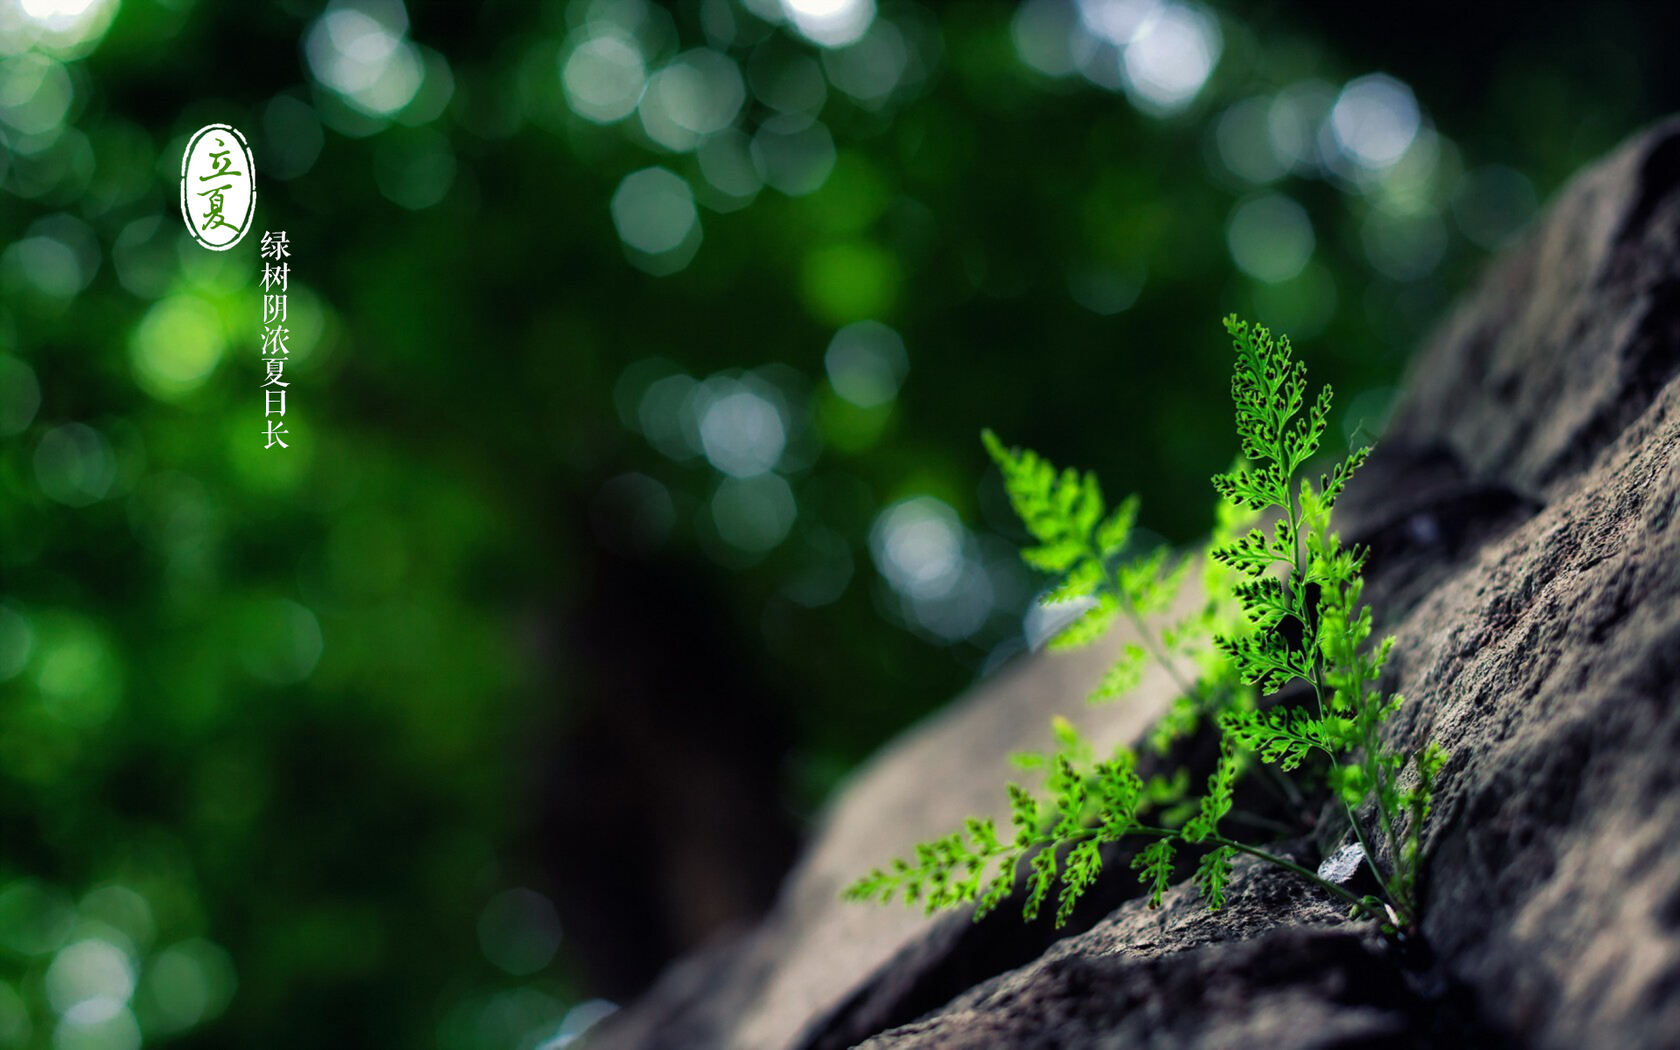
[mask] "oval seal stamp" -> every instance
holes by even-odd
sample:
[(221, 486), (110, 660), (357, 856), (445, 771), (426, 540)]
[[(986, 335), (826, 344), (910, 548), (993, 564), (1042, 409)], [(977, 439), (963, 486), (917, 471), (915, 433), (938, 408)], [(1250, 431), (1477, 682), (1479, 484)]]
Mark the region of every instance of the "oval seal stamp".
[(200, 244), (212, 250), (221, 251), (234, 247), (248, 231), (254, 218), (256, 195), (253, 158), (243, 135), (229, 124), (210, 124), (195, 133), (183, 153), (180, 196), (182, 215), (189, 231)]

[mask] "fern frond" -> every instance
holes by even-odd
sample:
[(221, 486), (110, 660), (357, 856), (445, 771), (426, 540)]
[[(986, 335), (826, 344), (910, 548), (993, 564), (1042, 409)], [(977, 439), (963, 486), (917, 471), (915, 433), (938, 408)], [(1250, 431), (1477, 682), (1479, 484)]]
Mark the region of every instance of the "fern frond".
[(1089, 697), (1090, 702), (1100, 702), (1114, 699), (1124, 695), (1137, 686), (1142, 678), (1147, 653), (1142, 647), (1129, 642), (1124, 648), (1121, 655), (1109, 669)]
[(1105, 557), (1117, 555), (1124, 549), (1130, 538), (1137, 518), (1140, 502), (1136, 494), (1125, 497), (1097, 529), (1094, 538), (1099, 553)]
[(1326, 430), (1333, 397), (1332, 387), (1327, 385), (1321, 388), (1314, 403), (1305, 416), (1296, 419), (1293, 426), (1283, 436), (1281, 446), (1284, 453), (1283, 471), (1287, 475), (1292, 475), (1316, 453)]
[(1166, 712), (1157, 721), (1151, 731), (1150, 747), (1159, 754), (1166, 754), (1176, 741), (1187, 738), (1193, 734), (1201, 724), (1203, 715), (1202, 705), (1193, 697), (1181, 695), (1174, 699)]
[(1057, 745), (1057, 754), (1066, 758), (1077, 764), (1083, 764), (1092, 761), (1093, 747), (1072, 721), (1060, 715), (1054, 715), (1051, 720), (1052, 735)]
[(1266, 535), (1258, 529), (1252, 529), (1233, 542), (1210, 550), (1209, 555), (1217, 561), (1252, 576), (1256, 576), (1264, 572), (1278, 560)]
[(1103, 568), (1097, 560), (1083, 556), (1066, 573), (1059, 582), (1052, 586), (1041, 599), (1041, 604), (1050, 605), (1094, 597), (1103, 583)]
[(1224, 890), (1232, 870), (1231, 860), (1235, 853), (1233, 847), (1221, 845), (1208, 852), (1199, 861), (1194, 881), (1211, 911), (1221, 910), (1226, 902)]
[(889, 901), (895, 896), (931, 911), (974, 903), (977, 918), (996, 908), (1011, 892), (1020, 862), (1027, 861), (1025, 916), (1035, 918), (1059, 881), (1056, 920), (1060, 926), (1101, 871), (1100, 846), (1118, 841), (1138, 828), (1138, 815), (1146, 800), (1146, 785), (1136, 772), (1133, 753), (1121, 748), (1107, 761), (1090, 762), (1090, 745), (1067, 720), (1058, 718), (1053, 727), (1060, 750), (1052, 756), (1033, 756), (1049, 767), (1046, 797), (1042, 801), (1017, 783), (1008, 785), (1013, 837), (1005, 841), (990, 820), (970, 819), (962, 831), (916, 845), (912, 858), (895, 860), (888, 869), (876, 869), (845, 890), (852, 899)]
[[(1091, 603), (1049, 641), (1048, 648), (1058, 651), (1086, 646), (1102, 638), (1122, 609), (1135, 619), (1169, 608), (1187, 574), (1188, 561), (1181, 560), (1168, 570), (1169, 548), (1162, 546), (1129, 561), (1121, 560), (1134, 532), (1140, 502), (1134, 494), (1107, 510), (1095, 474), (1057, 469), (1032, 450), (1008, 447), (989, 429), (982, 432), (982, 440), (1001, 473), (1011, 504), (1037, 544), (1021, 551), (1025, 563), (1057, 578), (1041, 600), (1046, 604), (1088, 599)], [(1129, 648), (1089, 697), (1094, 702), (1116, 698), (1134, 687), (1141, 676), (1141, 665)]]
[(1306, 386), (1304, 363), (1293, 360), (1288, 337), (1274, 338), (1268, 329), (1259, 325), (1251, 326), (1232, 315), (1224, 323), (1238, 353), (1231, 386), (1238, 433), (1244, 455), (1252, 461), (1271, 460), (1287, 473), (1288, 456), (1285, 447), (1285, 434), (1291, 420), (1300, 410)]
[(1275, 634), (1259, 634), (1236, 638), (1218, 637), (1215, 642), (1228, 656), (1242, 681), (1257, 686), (1264, 692), (1274, 692), (1296, 678), (1307, 678), (1311, 673), (1311, 663), (1305, 653), (1290, 646), (1286, 640)]
[[(1201, 847), (1193, 881), (1211, 909), (1223, 907), (1235, 851), (1246, 852), (1313, 879), (1294, 862), (1222, 836), (1219, 823), (1231, 810), (1238, 779), (1257, 758), (1293, 773), (1315, 752), (1324, 753), (1327, 785), (1340, 797), (1387, 900), (1359, 897), (1320, 878), (1319, 885), (1353, 903), (1356, 913), (1411, 920), (1423, 832), (1445, 756), (1433, 743), (1409, 756), (1416, 779), (1403, 787), (1405, 755), (1387, 744), (1382, 728), (1403, 701), (1379, 687), (1393, 638), (1372, 643), (1373, 616), (1362, 600), (1366, 549), (1344, 545), (1330, 529), (1331, 510), (1370, 451), (1356, 448), (1313, 482), (1298, 476), (1323, 448), (1334, 398), (1326, 385), (1308, 403), (1306, 371), (1286, 338), (1232, 317), (1224, 319), (1235, 353), (1230, 389), (1241, 457), (1213, 481), (1221, 498), (1202, 570), (1207, 600), (1152, 641), (1126, 646), (1091, 696), (1110, 699), (1137, 685), (1146, 655), (1195, 658), (1200, 671), (1154, 728), (1153, 741), (1160, 750), (1210, 719), (1220, 729), (1220, 755), (1200, 799), (1187, 797), (1188, 772), (1142, 780), (1129, 750), (1102, 762), (1068, 721), (1056, 720), (1056, 752), (1015, 756), (1017, 766), (1047, 770), (1047, 790), (1041, 799), (1015, 783), (1008, 785), (1010, 820), (1006, 837), (989, 820), (969, 820), (960, 831), (916, 845), (912, 855), (858, 879), (845, 893), (857, 899), (902, 900), (931, 910), (973, 904), (976, 918), (998, 907), (1023, 879), (1028, 920), (1056, 893), (1055, 922), (1063, 925), (1101, 872), (1103, 846), (1134, 835), (1150, 840), (1131, 860), (1154, 908), (1170, 885), (1180, 842)], [(1022, 552), (1027, 564), (1054, 577), (1045, 602), (1088, 601), (1051, 645), (1059, 650), (1096, 641), (1122, 612), (1135, 621), (1170, 607), (1191, 561), (1172, 562), (1165, 547), (1125, 561), (1139, 511), (1135, 495), (1107, 508), (1094, 473), (1058, 469), (1031, 450), (1007, 448), (989, 429), (981, 435), (1033, 544)], [(1258, 708), (1258, 692), (1273, 692), (1297, 677), (1311, 682), (1319, 709)], [(1385, 874), (1368, 842), (1359, 812), (1372, 812), (1394, 866)]]
[(1029, 922), (1036, 919), (1056, 879), (1058, 868), (1057, 852), (1052, 846), (1045, 846), (1034, 855), (1030, 863), (1030, 873), (1027, 880), (1028, 895), (1023, 907), (1023, 918)]
[(1134, 761), (1128, 753), (1115, 760), (1098, 766), (1094, 779), (1094, 790), (1099, 804), (1097, 841), (1106, 842), (1117, 842), (1136, 826), (1139, 811), (1145, 797), (1145, 784), (1136, 773)]
[(1236, 750), (1227, 743), (1208, 781), (1207, 793), (1203, 796), (1197, 814), (1188, 821), (1181, 830), (1181, 836), (1186, 842), (1197, 843), (1217, 834), (1220, 821), (1232, 809), (1235, 784), (1241, 769), (1241, 759)]
[(985, 890), (978, 896), (974, 913), (974, 918), (977, 922), (998, 908), (1013, 890), (1016, 876), (1016, 865), (1012, 859), (997, 872), (987, 885)]
[(1413, 762), (1418, 778), (1417, 784), (1404, 794), (1403, 803), (1406, 807), (1410, 818), (1407, 849), (1409, 862), (1415, 866), (1421, 847), (1421, 834), (1423, 825), (1431, 813), (1436, 780), (1447, 759), (1447, 753), (1432, 741), (1413, 755)]
[[(1212, 482), (1221, 498), (1235, 504), (1259, 510), (1280, 504), (1287, 499), (1286, 477), (1275, 464), (1268, 464), (1254, 469), (1236, 468), (1230, 472), (1213, 476)], [(1245, 454), (1259, 455), (1259, 450), (1245, 447)]]
[(1163, 545), (1130, 562), (1118, 565), (1114, 574), (1117, 588), (1137, 616), (1142, 617), (1161, 611), (1171, 603), (1186, 574), (1187, 559), (1182, 559), (1169, 571), (1163, 571), (1171, 553), (1169, 548)]
[(1275, 708), (1267, 712), (1249, 711), (1229, 711), (1221, 720), (1223, 729), (1245, 747), (1253, 751), (1265, 762), (1279, 764), (1284, 771), (1294, 771), (1315, 749), (1333, 758), (1343, 748), (1353, 728), (1348, 720), (1334, 717), (1316, 718), (1301, 710)]
[(1027, 848), (1039, 835), (1040, 813), (1038, 800), (1018, 784), (1010, 783), (1007, 787), (1011, 809), (1011, 822), (1016, 831), (1016, 848)]
[(1079, 843), (1069, 852), (1062, 871), (1062, 886), (1054, 924), (1059, 928), (1065, 925), (1072, 914), (1079, 899), (1096, 880), (1101, 870), (1101, 859), (1098, 842), (1092, 838)]
[(1111, 594), (1103, 593), (1098, 596), (1094, 604), (1076, 617), (1049, 640), (1046, 647), (1054, 651), (1066, 651), (1090, 645), (1105, 634), (1118, 612), (1119, 607), (1117, 599)]
[(1321, 477), (1320, 487), (1325, 509), (1333, 507), (1352, 476), (1366, 461), (1371, 451), (1369, 447), (1362, 447), (1351, 452), (1343, 462)]
[(1174, 861), (1174, 844), (1172, 839), (1162, 838), (1152, 842), (1133, 858), (1131, 866), (1140, 873), (1140, 880), (1149, 892), (1148, 903), (1149, 908), (1158, 908), (1167, 889), (1171, 883)]
[(1233, 591), (1241, 604), (1250, 622), (1260, 631), (1269, 631), (1275, 627), (1286, 617), (1293, 615), (1296, 609), (1283, 587), (1282, 581), (1273, 576), (1263, 576), (1245, 580), (1235, 585)]

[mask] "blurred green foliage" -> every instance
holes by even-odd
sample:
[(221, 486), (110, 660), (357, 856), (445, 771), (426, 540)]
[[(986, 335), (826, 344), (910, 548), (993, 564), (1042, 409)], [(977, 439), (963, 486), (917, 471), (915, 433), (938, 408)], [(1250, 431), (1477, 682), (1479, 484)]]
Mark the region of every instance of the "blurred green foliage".
[[(1656, 112), (1657, 42), (1632, 3), (1563, 23), (1468, 72), (1443, 19), (1459, 18), (1466, 47), (1497, 33), (1497, 16), (1423, 4), (1423, 25), (1362, 33), (1345, 6), (1034, 0), (1024, 5), (597, 0), (476, 4), (21, 0), (0, 7), (0, 830), (0, 1047), (559, 1046), (604, 1010), (562, 931), (537, 836), (545, 746), (612, 696), (579, 688), (551, 624), (588, 616), (608, 558), (647, 562), (702, 577), (794, 744), (780, 776), (786, 809), (802, 817), (874, 746), (1028, 644), (1032, 582), (1013, 556), (1014, 524), (975, 438), (983, 423), (1145, 495), (1147, 520), (1180, 541), (1208, 518), (1207, 476), (1229, 460), (1219, 315), (1236, 310), (1292, 334), (1342, 396), (1332, 434), (1356, 442), (1379, 430), (1407, 352), (1488, 251), (1510, 242), (1567, 173)], [(257, 233), (226, 254), (198, 249), (178, 220), (175, 182), (187, 138), (210, 121), (244, 129), (259, 166)], [(289, 450), (262, 449), (257, 238), (283, 228), (292, 242)]]

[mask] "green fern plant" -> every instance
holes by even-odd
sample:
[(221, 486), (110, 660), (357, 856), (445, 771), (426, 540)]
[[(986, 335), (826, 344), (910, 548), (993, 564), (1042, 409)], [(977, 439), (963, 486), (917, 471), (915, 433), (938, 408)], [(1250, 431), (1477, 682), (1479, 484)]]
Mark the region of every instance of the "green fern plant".
[[(1139, 683), (1150, 658), (1165, 668), (1180, 689), (1169, 716), (1160, 722), (1152, 742), (1163, 752), (1177, 739), (1189, 735), (1204, 718), (1251, 699), (1222, 659), (1200, 659), (1198, 677), (1187, 679), (1175, 658), (1197, 659), (1218, 632), (1238, 633), (1238, 617), (1229, 594), (1232, 573), (1218, 562), (1207, 560), (1203, 583), (1207, 601), (1157, 635), (1148, 630), (1145, 619), (1173, 607), (1194, 559), (1173, 560), (1166, 544), (1128, 558), (1140, 501), (1134, 493), (1108, 511), (1094, 472), (1059, 471), (1031, 450), (1007, 448), (990, 429), (981, 438), (1002, 476), (1014, 510), (1038, 544), (1021, 551), (1025, 563), (1056, 578), (1042, 600), (1047, 605), (1083, 601), (1089, 606), (1048, 642), (1052, 651), (1084, 647), (1100, 639), (1116, 619), (1125, 618), (1135, 627), (1143, 644), (1128, 643), (1088, 697), (1093, 704), (1119, 699)], [(1216, 543), (1234, 539), (1242, 508), (1227, 501), (1221, 503), (1213, 537)]]
[[(845, 891), (850, 899), (888, 901), (896, 897), (930, 911), (973, 904), (978, 919), (1005, 901), (1025, 868), (1023, 916), (1032, 921), (1055, 892), (1058, 927), (1101, 873), (1103, 846), (1131, 839), (1137, 845), (1131, 864), (1157, 907), (1186, 850), (1198, 855), (1193, 881), (1211, 910), (1221, 908), (1234, 854), (1245, 853), (1310, 880), (1392, 931), (1413, 925), (1422, 829), (1445, 754), (1432, 743), (1412, 756), (1412, 782), (1404, 784), (1405, 757), (1384, 744), (1382, 724), (1404, 702), (1377, 685), (1393, 639), (1370, 645), (1372, 617), (1361, 599), (1366, 550), (1344, 547), (1330, 528), (1331, 508), (1370, 450), (1358, 448), (1313, 482), (1300, 475), (1321, 446), (1333, 400), (1328, 385), (1308, 405), (1305, 366), (1294, 358), (1288, 339), (1232, 318), (1224, 320), (1236, 353), (1231, 387), (1242, 459), (1214, 479), (1221, 507), (1204, 561), (1206, 602), (1156, 635), (1147, 621), (1172, 606), (1192, 559), (1173, 560), (1165, 547), (1128, 557), (1139, 501), (1131, 495), (1109, 509), (1094, 474), (1057, 469), (1032, 451), (1009, 449), (989, 430), (981, 436), (1035, 545), (1022, 552), (1028, 564), (1056, 578), (1044, 601), (1087, 603), (1050, 646), (1062, 649), (1094, 642), (1121, 616), (1131, 621), (1143, 643), (1127, 645), (1090, 696), (1095, 701), (1113, 700), (1136, 685), (1151, 658), (1170, 673), (1181, 691), (1153, 738), (1159, 748), (1211, 721), (1220, 733), (1220, 756), (1199, 801), (1184, 801), (1185, 776), (1141, 778), (1134, 753), (1122, 748), (1100, 761), (1070, 723), (1056, 719), (1054, 754), (1018, 756), (1019, 766), (1048, 769), (1045, 798), (1009, 784), (1012, 835), (981, 818), (860, 879)], [(1364, 897), (1278, 854), (1222, 834), (1221, 823), (1232, 809), (1236, 784), (1259, 763), (1289, 776), (1316, 775), (1342, 802), (1362, 859), (1382, 892)], [(1312, 686), (1313, 707), (1287, 707), (1257, 702), (1299, 678)], [(1196, 657), (1198, 675), (1184, 676), (1180, 663)]]

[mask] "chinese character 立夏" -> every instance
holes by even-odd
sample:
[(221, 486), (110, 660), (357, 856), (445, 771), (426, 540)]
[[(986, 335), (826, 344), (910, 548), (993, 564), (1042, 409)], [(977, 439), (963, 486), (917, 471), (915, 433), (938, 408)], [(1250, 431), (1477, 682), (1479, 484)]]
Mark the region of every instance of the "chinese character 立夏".
[(290, 258), (289, 243), (286, 232), (282, 230), (277, 232), (269, 231), (264, 233), (260, 244), (261, 258), (277, 260)]
[(274, 415), (284, 416), (286, 411), (285, 404), (286, 390), (267, 390), (265, 400), (265, 416)]
[(262, 387), (274, 386), (284, 388), (290, 384), (281, 380), (285, 360), (280, 358), (268, 358), (267, 363), (266, 379)]
[[(181, 218), (196, 244), (211, 251), (225, 251), (240, 243), (252, 228), (256, 212), (255, 162), (244, 136), (230, 124), (212, 123), (201, 128), (188, 140), (181, 159), (178, 179)], [(77, 0), (76, 9), (90, 6), (86, 0)], [(54, 5), (34, 5), (44, 11)]]
[(263, 329), (262, 353), (266, 355), (279, 354), (289, 354), (289, 349), (285, 342), (289, 336), (289, 329), (281, 326)]
[(266, 435), (268, 441), (264, 448), (272, 448), (277, 444), (284, 449), (290, 446), (280, 438), (288, 433), (283, 420), (267, 420), (266, 425)]
[(289, 279), (289, 264), (282, 263), (277, 267), (265, 263), (262, 278), (263, 289), (266, 291), (277, 284), (281, 293), (286, 293)]
[(287, 295), (265, 295), (263, 297), (263, 323), (285, 322), (287, 318)]

